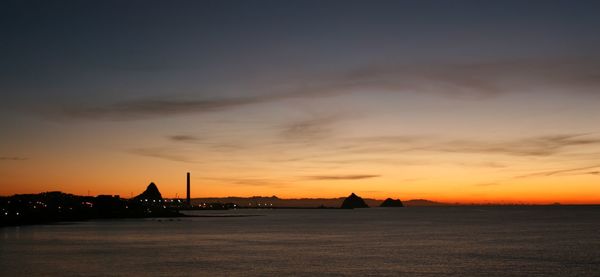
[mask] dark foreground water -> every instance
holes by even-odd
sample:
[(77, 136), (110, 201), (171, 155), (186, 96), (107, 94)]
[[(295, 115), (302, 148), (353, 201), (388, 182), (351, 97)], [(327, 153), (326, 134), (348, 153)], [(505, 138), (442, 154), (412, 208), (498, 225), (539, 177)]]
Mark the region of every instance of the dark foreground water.
[(81, 223), (0, 228), (0, 276), (104, 276), (108, 275), (131, 276), (202, 276), (301, 275), (305, 276), (344, 275), (435, 276), (445, 275), (466, 276), (600, 276), (600, 207), (416, 207), (396, 209), (375, 208), (358, 210), (243, 210), (219, 212), (198, 212), (198, 214), (247, 214), (262, 215), (255, 217), (217, 217), (183, 218), (172, 221), (153, 219), (91, 221)]

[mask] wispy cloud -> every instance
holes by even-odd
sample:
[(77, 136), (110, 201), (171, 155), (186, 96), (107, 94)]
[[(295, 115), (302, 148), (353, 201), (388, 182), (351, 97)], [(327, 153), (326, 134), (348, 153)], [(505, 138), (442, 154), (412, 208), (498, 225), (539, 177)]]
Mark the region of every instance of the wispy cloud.
[(246, 97), (215, 99), (189, 100), (143, 99), (133, 100), (98, 106), (64, 106), (60, 111), (61, 115), (72, 118), (115, 120), (126, 120), (162, 116), (169, 116), (183, 114), (209, 112), (213, 112), (250, 104), (263, 102), (270, 97), (263, 96), (261, 97)]
[(381, 177), (381, 175), (380, 175), (358, 174), (356, 175), (326, 175), (310, 176), (306, 176), (305, 179), (318, 180), (354, 180), (367, 179)]
[(450, 152), (477, 153), (504, 154), (522, 156), (548, 156), (556, 154), (564, 150), (569, 147), (596, 144), (600, 144), (600, 138), (587, 138), (580, 134), (567, 134), (563, 135), (542, 136), (505, 141), (484, 141), (462, 140), (452, 141), (426, 147), (424, 149)]
[(197, 163), (197, 161), (185, 154), (182, 154), (174, 149), (170, 148), (153, 147), (155, 148), (138, 148), (129, 150), (130, 153), (143, 156), (163, 159), (172, 161), (190, 163)]
[(600, 171), (587, 171), (587, 170), (596, 168), (600, 168), (600, 164), (596, 166), (593, 166), (574, 168), (554, 170), (543, 171), (511, 177), (506, 178), (489, 182), (481, 183), (474, 184), (473, 186), (478, 187), (489, 187), (500, 186), (506, 184), (512, 183), (515, 179), (534, 178), (544, 177), (559, 176), (589, 175), (593, 175), (600, 176)]
[(552, 170), (539, 172), (528, 174), (517, 176), (514, 178), (522, 178), (541, 177), (545, 177), (559, 175), (597, 175), (599, 171), (587, 171), (593, 169), (600, 168), (600, 165), (594, 165), (590, 166), (575, 168)]
[(241, 142), (236, 143), (230, 142), (224, 142), (220, 141), (218, 142), (212, 141), (206, 138), (192, 135), (172, 135), (167, 137), (167, 139), (173, 142), (182, 143), (192, 144), (201, 146), (207, 149), (222, 152), (229, 152), (246, 148)]
[(545, 87), (556, 88), (567, 93), (580, 92), (596, 92), (600, 85), (600, 59), (591, 57), (565, 57), (552, 60), (519, 59), (502, 61), (453, 64), (407, 65), (391, 64), (374, 65), (362, 68), (341, 76), (339, 83), (348, 83), (354, 86), (377, 86), (388, 90), (406, 92), (433, 93), (450, 97), (486, 98), (514, 91), (516, 87), (536, 88)]
[[(596, 138), (590, 135), (574, 134), (558, 134), (501, 140), (497, 139), (460, 140), (444, 138), (436, 135), (406, 136), (382, 136), (351, 138), (341, 136), (327, 137), (323, 139), (315, 139), (312, 144), (284, 144), (278, 145), (270, 144), (271, 150), (286, 147), (285, 155), (269, 157), (265, 162), (283, 164), (299, 164), (326, 165), (340, 168), (353, 164), (405, 165), (416, 166), (445, 163), (466, 167), (501, 169), (506, 170), (512, 166), (507, 161), (501, 162), (497, 161), (499, 155), (510, 157), (549, 157), (561, 157), (580, 152), (580, 147), (595, 144), (600, 145), (600, 138)], [(429, 152), (452, 155), (455, 153), (460, 154), (473, 154), (479, 160), (466, 162), (462, 160), (454, 160), (449, 156), (433, 160), (427, 157)]]
[(289, 186), (288, 181), (282, 180), (277, 180), (265, 178), (247, 178), (201, 178), (207, 180), (211, 180), (231, 184), (245, 186), (262, 187), (277, 188), (281, 188)]
[(289, 140), (300, 140), (304, 141), (315, 140), (320, 140), (329, 138), (333, 133), (333, 125), (337, 122), (341, 120), (342, 116), (338, 115), (339, 116), (325, 116), (315, 117), (298, 121), (296, 121), (286, 124), (281, 127), (281, 134), (284, 139)]
[(8, 156), (2, 156), (1, 158), (0, 156), (0, 161), (24, 161), (29, 159), (24, 157)]
[[(207, 97), (200, 99), (183, 99), (176, 97), (166, 98), (146, 98), (96, 105), (67, 105), (54, 112), (69, 118), (104, 120), (129, 120), (194, 113), (216, 112), (244, 106), (294, 98), (309, 98), (335, 96), (364, 91), (378, 91), (404, 94), (409, 93), (430, 93), (446, 97), (484, 99), (515, 91), (528, 91), (532, 89), (549, 88), (567, 93), (583, 92), (597, 92), (600, 87), (600, 60), (591, 58), (565, 58), (550, 61), (524, 60), (463, 64), (402, 65), (398, 64), (381, 64), (369, 65), (342, 72), (323, 73), (313, 78), (302, 77), (285, 85), (283, 89), (273, 89), (268, 86), (241, 93), (243, 96), (224, 98)], [(257, 95), (255, 90), (264, 91)]]
[(240, 185), (249, 186), (266, 187), (275, 188), (279, 188), (286, 187), (287, 185), (279, 181), (272, 180), (268, 179), (238, 179), (236, 180), (232, 180), (232, 183)]
[(63, 117), (79, 119), (112, 120), (134, 120), (155, 117), (180, 115), (184, 114), (216, 112), (244, 106), (294, 98), (302, 98), (321, 97), (340, 94), (346, 92), (335, 89), (331, 89), (330, 85), (316, 85), (314, 86), (299, 86), (295, 88), (281, 91), (260, 94), (256, 94), (248, 92), (245, 96), (222, 98), (217, 97), (213, 98), (208, 97), (201, 99), (178, 99), (178, 97), (162, 98), (144, 98), (112, 103), (96, 105), (65, 105), (59, 108), (55, 113)]
[(474, 185), (474, 186), (481, 187), (486, 187), (497, 186), (501, 185), (500, 183), (496, 182), (490, 182), (486, 183), (479, 183)]
[(177, 142), (190, 142), (192, 143), (204, 141), (200, 138), (195, 136), (189, 135), (172, 135), (167, 137), (170, 140)]
[[(490, 154), (497, 154), (519, 156), (549, 156), (558, 154), (570, 147), (589, 145), (596, 144), (600, 144), (600, 138), (592, 137), (585, 134), (560, 134), (558, 135), (550, 135), (522, 138), (507, 140), (470, 140), (466, 139), (456, 140), (450, 140), (432, 136), (412, 137), (392, 137), (388, 138), (382, 137), (362, 138), (354, 142), (352, 147), (348, 147), (349, 151), (373, 153), (394, 153), (412, 151), (454, 152), (459, 153)], [(498, 164), (489, 164), (497, 168)]]

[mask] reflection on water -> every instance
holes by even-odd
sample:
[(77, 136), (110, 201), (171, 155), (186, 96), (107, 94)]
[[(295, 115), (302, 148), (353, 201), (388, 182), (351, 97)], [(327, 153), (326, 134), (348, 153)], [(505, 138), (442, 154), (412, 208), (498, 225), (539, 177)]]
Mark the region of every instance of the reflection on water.
[(412, 276), (446, 275), (529, 276), (543, 275), (562, 276), (596, 276), (600, 270), (600, 207), (432, 207), (391, 209), (379, 208), (352, 210), (266, 210), (200, 211), (201, 215), (263, 215), (251, 217), (205, 217), (164, 220), (155, 219), (101, 220), (78, 223), (0, 228), (0, 276), (47, 275), (89, 276), (122, 275), (128, 276), (157, 275), (173, 276), (224, 275), (387, 275), (396, 276), (400, 274)]

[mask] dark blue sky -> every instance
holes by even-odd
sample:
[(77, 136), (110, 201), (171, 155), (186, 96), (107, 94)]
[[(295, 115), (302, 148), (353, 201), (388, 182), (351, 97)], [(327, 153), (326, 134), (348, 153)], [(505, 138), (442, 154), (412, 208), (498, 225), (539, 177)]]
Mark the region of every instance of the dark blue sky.
[(192, 94), (196, 97), (211, 97), (215, 94), (246, 94), (237, 88), (267, 81), (307, 83), (316, 75), (348, 71), (375, 64), (401, 64), (434, 65), (443, 63), (494, 62), (505, 60), (536, 59), (564, 59), (597, 56), (600, 40), (597, 30), (600, 22), (597, 12), (600, 6), (597, 1), (171, 1), (3, 1), (1, 5), (0, 88), (8, 98), (2, 106), (27, 105), (34, 99), (57, 101), (76, 101), (81, 97), (104, 100), (115, 98), (170, 94)]

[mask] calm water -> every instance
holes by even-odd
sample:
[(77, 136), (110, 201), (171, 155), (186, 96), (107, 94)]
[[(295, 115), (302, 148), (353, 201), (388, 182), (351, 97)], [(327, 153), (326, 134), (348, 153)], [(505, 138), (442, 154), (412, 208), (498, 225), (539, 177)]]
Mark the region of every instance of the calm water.
[(151, 275), (164, 276), (299, 275), (307, 276), (344, 275), (437, 276), (441, 275), (474, 276), (600, 276), (600, 207), (417, 207), (397, 209), (329, 210), (243, 210), (220, 212), (200, 212), (200, 214), (247, 214), (262, 215), (255, 217), (240, 217), (186, 218), (170, 221), (151, 219), (92, 221), (72, 224), (0, 228), (0, 276), (103, 276), (107, 275), (144, 276)]

